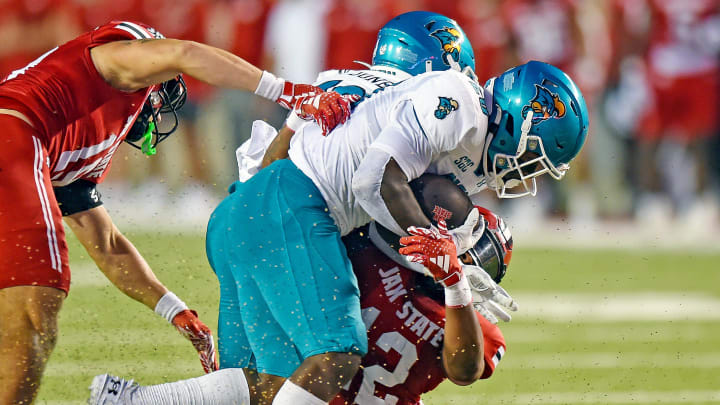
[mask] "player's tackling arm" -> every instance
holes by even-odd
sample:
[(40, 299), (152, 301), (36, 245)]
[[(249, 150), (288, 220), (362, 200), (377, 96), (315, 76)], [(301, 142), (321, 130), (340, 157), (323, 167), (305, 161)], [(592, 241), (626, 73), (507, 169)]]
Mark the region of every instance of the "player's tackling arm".
[(156, 277), (147, 263), (138, 251), (126, 237), (120, 233), (107, 212), (102, 205), (91, 209), (73, 214), (65, 217), (66, 222), (100, 269), (113, 284), (124, 293), (135, 300), (153, 309), (161, 298), (168, 290)]
[(262, 71), (238, 56), (218, 48), (196, 42), (173, 39), (147, 39), (109, 42), (91, 49), (91, 56), (96, 68), (100, 74), (111, 86), (124, 91), (133, 91), (166, 81), (182, 73), (212, 85), (220, 87), (244, 90), (252, 92), (256, 90), (262, 75)]
[(289, 153), (290, 142), (295, 131), (284, 125), (283, 127), (272, 141), (266, 150), (262, 160), (261, 168), (266, 167), (277, 160), (288, 158)]
[(471, 384), (482, 376), (484, 371), (484, 346), (483, 333), (472, 305), (468, 305), (458, 308), (446, 307), (446, 320), (444, 332), (445, 333), (442, 352), (443, 367), (449, 380), (458, 385), (467, 385)]
[(185, 74), (211, 85), (218, 87), (248, 91), (276, 102), (285, 108), (292, 110), (303, 119), (313, 119), (322, 127), (324, 135), (337, 125), (346, 121), (350, 114), (350, 103), (352, 99), (345, 98), (334, 92), (326, 92), (315, 86), (304, 84), (296, 84), (277, 77), (266, 71), (262, 71), (238, 56), (224, 50), (196, 42), (173, 39), (144, 39), (108, 42), (91, 49), (91, 57), (97, 71), (111, 86), (120, 90), (131, 92), (164, 82), (175, 77), (179, 74)]
[(144, 304), (166, 319), (185, 337), (191, 342), (198, 353), (205, 372), (211, 372), (218, 369), (218, 363), (211, 331), (198, 317), (196, 312), (188, 309), (187, 305), (165, 287), (156, 277), (147, 263), (134, 246), (117, 228), (103, 206), (97, 207), (71, 214), (65, 217), (67, 223), (100, 269), (117, 288), (133, 299)]

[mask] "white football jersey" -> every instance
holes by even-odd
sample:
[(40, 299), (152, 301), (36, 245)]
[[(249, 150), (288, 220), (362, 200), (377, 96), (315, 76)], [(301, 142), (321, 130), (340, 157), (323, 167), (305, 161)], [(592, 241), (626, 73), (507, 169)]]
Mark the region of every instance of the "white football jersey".
[(314, 84), (326, 91), (334, 91), (342, 95), (351, 94), (362, 96), (360, 103), (374, 94), (383, 90), (411, 77), (408, 73), (396, 69), (379, 66), (374, 66), (367, 70), (330, 70), (321, 72), (318, 76)]
[[(384, 86), (372, 97), (358, 104), (348, 122), (337, 127), (325, 138), (317, 125), (305, 125), (292, 138), (289, 154), (291, 159), (319, 188), (328, 205), (331, 214), (343, 235), (369, 222), (371, 218), (359, 204), (352, 192), (353, 175), (370, 147), (377, 148), (391, 155), (411, 181), (426, 172), (450, 175), (471, 194), (485, 187), (480, 165), (488, 124), (483, 90), (478, 84), (459, 72), (450, 70), (441, 72), (431, 72), (408, 78), (395, 85)], [(320, 75), (321, 84), (336, 80), (341, 81), (327, 88), (337, 90), (346, 84), (342, 80), (347, 77), (364, 80), (366, 72), (377, 75), (377, 71), (329, 71)]]

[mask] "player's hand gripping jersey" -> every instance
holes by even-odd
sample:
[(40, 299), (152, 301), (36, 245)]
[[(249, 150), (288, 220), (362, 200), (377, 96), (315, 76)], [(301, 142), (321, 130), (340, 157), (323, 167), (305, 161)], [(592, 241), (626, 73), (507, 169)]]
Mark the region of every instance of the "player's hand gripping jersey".
[(137, 23), (115, 21), (97, 28), (49, 51), (25, 67), (10, 73), (0, 85), (0, 107), (16, 110), (27, 116), (34, 127), (38, 139), (46, 151), (53, 186), (64, 186), (78, 179), (99, 183), (103, 180), (114, 152), (122, 142), (154, 86), (130, 93), (117, 90), (104, 81), (96, 69), (90, 55), (91, 48), (113, 41), (163, 37), (151, 27)]
[[(483, 90), (477, 83), (459, 72), (450, 70), (441, 72), (431, 72), (409, 78), (393, 86), (383, 82), (377, 71), (332, 71), (326, 76), (322, 73), (318, 83), (338, 92), (352, 91), (366, 96), (374, 92), (374, 96), (357, 105), (350, 120), (337, 128), (327, 137), (323, 137), (317, 125), (306, 125), (297, 132), (291, 142), (289, 156), (299, 169), (312, 180), (321, 191), (335, 221), (344, 235), (370, 221), (370, 216), (361, 206), (353, 192), (355, 174), (369, 148), (376, 148), (393, 156), (410, 181), (426, 172), (452, 175), (468, 193), (472, 194), (485, 188), (480, 165), (488, 123)], [(377, 78), (368, 80), (364, 75), (376, 74)], [(366, 81), (376, 86), (374, 90)]]
[[(371, 243), (368, 237), (368, 229), (366, 227), (351, 234), (344, 239), (360, 286), (362, 315), (368, 331), (368, 352), (362, 360), (362, 366), (354, 378), (331, 403), (332, 405), (353, 404), (395, 404), (402, 405), (419, 404), (421, 394), (431, 391), (446, 378), (441, 359), (444, 333), (445, 311), (442, 299), (436, 300), (418, 284), (419, 279), (426, 278), (428, 288), (432, 288), (433, 280), (399, 265)], [(489, 378), (505, 352), (506, 346), (500, 329), (478, 314), (484, 337), (484, 372), (481, 378)]]

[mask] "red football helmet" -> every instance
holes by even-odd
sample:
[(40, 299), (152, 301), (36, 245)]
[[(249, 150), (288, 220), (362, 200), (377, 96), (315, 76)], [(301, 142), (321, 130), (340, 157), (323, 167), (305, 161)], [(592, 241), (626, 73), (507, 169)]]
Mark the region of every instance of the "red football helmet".
[[(126, 136), (125, 141), (132, 146), (143, 151), (146, 155), (152, 155), (156, 153), (155, 147), (177, 129), (179, 123), (177, 112), (184, 104), (187, 98), (187, 87), (181, 74), (174, 78), (158, 85), (151, 92), (135, 122)], [(161, 115), (172, 115), (172, 122), (163, 124), (161, 129)], [(135, 144), (142, 140), (141, 144)]]
[[(411, 188), (422, 210), (435, 226), (440, 219), (446, 220), (449, 229), (463, 225), (469, 212), (473, 209), (473, 205), (468, 196), (451, 180), (444, 176), (424, 173), (421, 177), (410, 182)], [(511, 258), (513, 241), (509, 229), (498, 215), (482, 207), (476, 206), (486, 223), (486, 229), (482, 236), (472, 249), (459, 257), (467, 264), (470, 259), (473, 265), (481, 266), (495, 281), (499, 283), (505, 274)], [(469, 255), (469, 259), (464, 256)]]
[(492, 277), (495, 282), (499, 283), (504, 276), (511, 259), (512, 253), (513, 242), (511, 233), (501, 217), (490, 211), (480, 206), (476, 206), (486, 223), (486, 229), (479, 241), (468, 252), (475, 263), (481, 267)]

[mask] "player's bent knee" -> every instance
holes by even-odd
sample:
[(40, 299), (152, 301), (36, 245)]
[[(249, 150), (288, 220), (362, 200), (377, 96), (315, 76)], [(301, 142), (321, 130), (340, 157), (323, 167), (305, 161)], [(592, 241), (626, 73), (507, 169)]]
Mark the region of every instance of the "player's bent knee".
[(295, 385), (315, 397), (323, 401), (328, 402), (340, 391), (341, 387), (353, 378), (360, 366), (361, 358), (360, 354), (349, 353), (330, 352), (311, 356), (305, 359), (301, 365), (293, 374), (289, 379)]
[(358, 370), (361, 363), (361, 355), (353, 353), (346, 353), (330, 352), (309, 357), (303, 363), (302, 367), (306, 369), (311, 373), (324, 376), (331, 384), (335, 383), (341, 386), (352, 379)]

